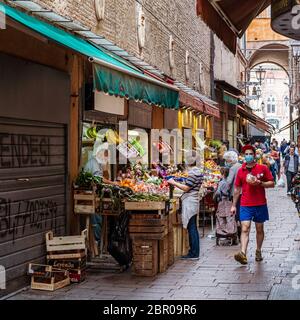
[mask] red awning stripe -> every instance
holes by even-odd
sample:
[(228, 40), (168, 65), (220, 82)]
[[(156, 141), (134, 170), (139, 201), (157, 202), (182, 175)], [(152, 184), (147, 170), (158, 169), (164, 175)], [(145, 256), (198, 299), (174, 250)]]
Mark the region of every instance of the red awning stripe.
[(206, 104), (205, 105), (205, 113), (208, 115), (210, 115), (217, 118), (220, 118), (220, 110), (216, 107)]
[(182, 91), (180, 91), (179, 97), (180, 105), (193, 108), (195, 111), (200, 112), (204, 112), (204, 106), (203, 102), (196, 98)]

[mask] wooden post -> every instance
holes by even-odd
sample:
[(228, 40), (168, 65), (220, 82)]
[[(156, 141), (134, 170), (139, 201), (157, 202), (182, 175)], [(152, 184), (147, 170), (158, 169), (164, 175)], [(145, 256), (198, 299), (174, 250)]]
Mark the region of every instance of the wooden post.
[(70, 122), (68, 135), (69, 137), (69, 187), (70, 192), (69, 196), (70, 200), (70, 205), (68, 211), (67, 225), (68, 231), (72, 234), (76, 234), (80, 233), (79, 222), (79, 217), (74, 215), (73, 209), (72, 184), (76, 178), (79, 172), (79, 136), (79, 115), (81, 106), (80, 103), (80, 90), (82, 86), (83, 82), (83, 62), (81, 58), (74, 54), (72, 54), (70, 61), (69, 70), (71, 81), (70, 108)]

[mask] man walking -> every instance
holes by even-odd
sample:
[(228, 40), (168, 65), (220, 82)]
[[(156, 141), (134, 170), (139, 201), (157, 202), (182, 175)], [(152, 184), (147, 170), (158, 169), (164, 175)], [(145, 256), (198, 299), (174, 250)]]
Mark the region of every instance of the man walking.
[(232, 214), (235, 214), (237, 210), (237, 203), (241, 193), (240, 219), (242, 228), (241, 239), (241, 251), (234, 256), (235, 260), (243, 264), (247, 264), (248, 262), (246, 254), (249, 241), (249, 235), (251, 227), (251, 221), (255, 222), (256, 230), (256, 240), (257, 244), (256, 255), (256, 261), (262, 261), (263, 259), (261, 251), (264, 238), (264, 222), (270, 219), (269, 217), (265, 192), (265, 188), (273, 188), (275, 184), (271, 173), (267, 166), (257, 164), (255, 160), (255, 148), (249, 144), (243, 147), (242, 151), (245, 157), (245, 162), (239, 170), (237, 176), (235, 183), (235, 188), (233, 200), (233, 204), (231, 210)]
[(295, 175), (297, 174), (299, 165), (299, 157), (296, 153), (295, 155), (295, 148), (291, 146), (289, 150), (289, 154), (286, 155), (284, 164), (285, 172), (287, 179), (287, 195), (291, 195), (291, 187), (292, 181)]

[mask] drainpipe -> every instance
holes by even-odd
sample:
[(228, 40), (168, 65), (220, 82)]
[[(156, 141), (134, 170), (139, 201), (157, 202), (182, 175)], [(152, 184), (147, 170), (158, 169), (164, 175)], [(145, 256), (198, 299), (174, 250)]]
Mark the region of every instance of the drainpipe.
[(214, 34), (212, 30), (210, 30), (210, 73), (211, 91), (211, 97), (215, 102), (216, 96), (215, 92), (214, 75), (214, 67), (215, 53), (215, 49)]

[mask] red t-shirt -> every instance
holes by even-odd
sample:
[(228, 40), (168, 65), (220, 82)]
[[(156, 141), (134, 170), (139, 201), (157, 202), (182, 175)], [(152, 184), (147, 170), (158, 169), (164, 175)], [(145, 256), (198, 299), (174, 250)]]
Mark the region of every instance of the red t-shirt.
[(235, 187), (242, 187), (241, 206), (259, 206), (267, 204), (265, 192), (265, 188), (259, 185), (258, 186), (254, 186), (247, 183), (246, 178), (249, 173), (255, 176), (260, 180), (264, 182), (274, 181), (273, 177), (269, 169), (266, 165), (261, 165), (257, 164), (252, 168), (247, 168), (245, 162), (237, 173), (237, 177), (235, 183)]

